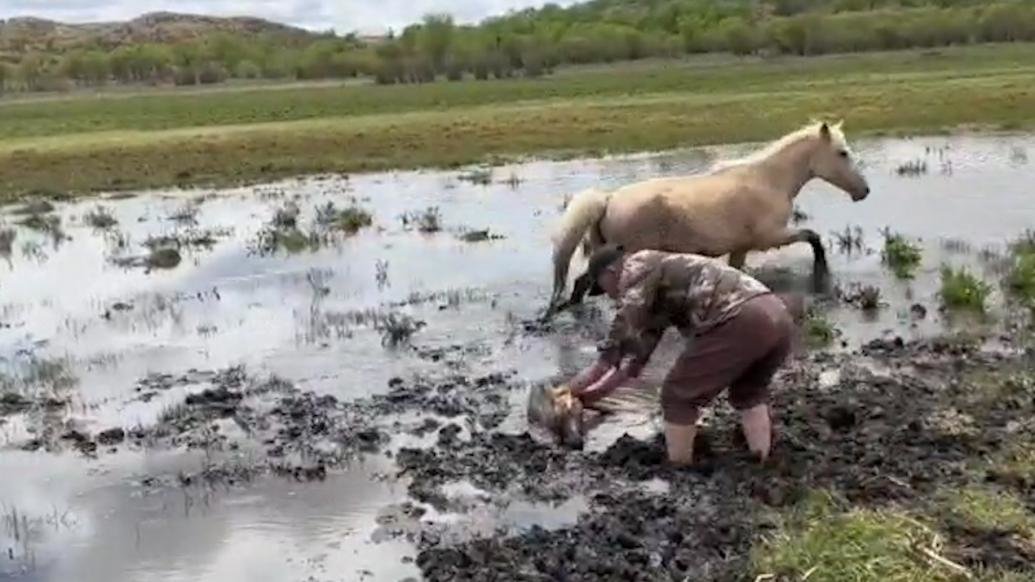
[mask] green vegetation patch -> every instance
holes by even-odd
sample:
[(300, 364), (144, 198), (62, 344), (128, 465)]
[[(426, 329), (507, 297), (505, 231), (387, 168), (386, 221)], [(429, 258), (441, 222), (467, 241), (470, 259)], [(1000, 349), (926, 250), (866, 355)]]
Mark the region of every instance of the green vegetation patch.
[(890, 509), (843, 508), (827, 493), (814, 493), (787, 516), (779, 532), (765, 540), (753, 555), (754, 570), (761, 576), (769, 575), (781, 580), (807, 580), (816, 582), (868, 581), (931, 582), (957, 580), (961, 572), (959, 566), (939, 559), (940, 537), (931, 529), (907, 514)]
[(940, 292), (944, 305), (951, 309), (963, 310), (981, 313), (985, 312), (987, 300), (991, 292), (991, 286), (983, 281), (963, 267), (955, 268), (946, 265), (942, 267), (941, 272), (942, 287)]

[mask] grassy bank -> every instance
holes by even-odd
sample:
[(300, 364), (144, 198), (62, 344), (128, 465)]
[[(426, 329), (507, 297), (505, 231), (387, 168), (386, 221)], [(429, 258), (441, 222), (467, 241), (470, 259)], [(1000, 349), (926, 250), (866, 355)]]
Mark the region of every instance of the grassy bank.
[(698, 61), (645, 63), (567, 71), (549, 79), (435, 84), (399, 87), (356, 86), (180, 93), (167, 91), (132, 95), (91, 96), (0, 104), (0, 201), (31, 192), (71, 193), (177, 185), (221, 185), (323, 171), (344, 172), (464, 164), (525, 155), (564, 156), (660, 149), (700, 144), (770, 139), (819, 115), (846, 118), (850, 137), (876, 132), (931, 131), (963, 125), (1018, 129), (1031, 125), (1035, 101), (1035, 44), (960, 48), (937, 52), (884, 53), (808, 59), (742, 60), (710, 57)]

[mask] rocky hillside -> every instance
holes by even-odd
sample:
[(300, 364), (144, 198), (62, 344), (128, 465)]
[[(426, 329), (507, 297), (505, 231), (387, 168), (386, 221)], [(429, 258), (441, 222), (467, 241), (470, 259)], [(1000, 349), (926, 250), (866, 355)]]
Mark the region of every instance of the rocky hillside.
[(218, 32), (244, 35), (273, 34), (289, 39), (303, 40), (313, 36), (309, 31), (252, 17), (235, 17), (227, 18), (162, 12), (147, 14), (126, 22), (112, 22), (77, 24), (67, 24), (31, 17), (0, 20), (0, 51), (18, 53), (30, 51), (59, 52), (80, 48), (114, 49), (123, 46), (144, 43), (174, 43), (192, 39)]

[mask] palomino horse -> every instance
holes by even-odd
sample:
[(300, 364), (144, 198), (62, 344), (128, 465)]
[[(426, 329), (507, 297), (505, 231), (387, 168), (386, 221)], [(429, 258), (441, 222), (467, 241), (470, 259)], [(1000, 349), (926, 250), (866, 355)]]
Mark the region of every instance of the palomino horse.
[(591, 284), (584, 276), (578, 279), (570, 301), (562, 302), (570, 261), (581, 241), (587, 257), (594, 248), (606, 243), (622, 244), (627, 251), (654, 249), (718, 257), (729, 254), (729, 264), (741, 269), (748, 252), (766, 250), (799, 242), (808, 242), (813, 249), (815, 273), (825, 278), (827, 270), (825, 253), (818, 234), (809, 229), (793, 230), (788, 227), (794, 200), (806, 183), (817, 177), (847, 192), (855, 202), (862, 200), (871, 192), (867, 182), (858, 169), (839, 123), (833, 126), (825, 122), (810, 125), (785, 136), (760, 151), (741, 160), (720, 163), (710, 172), (693, 176), (658, 178), (632, 184), (611, 192), (592, 189), (579, 193), (569, 203), (554, 239), (554, 289), (547, 317), (569, 305), (578, 303)]

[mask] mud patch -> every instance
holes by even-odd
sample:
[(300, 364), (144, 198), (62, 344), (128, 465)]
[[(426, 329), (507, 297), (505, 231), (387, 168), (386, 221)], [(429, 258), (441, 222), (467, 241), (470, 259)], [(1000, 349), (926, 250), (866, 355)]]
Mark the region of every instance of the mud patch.
[[(701, 433), (695, 468), (678, 470), (666, 466), (661, 436), (643, 442), (626, 435), (601, 452), (571, 453), (537, 441), (528, 434), (475, 433), (471, 439), (432, 449), (404, 449), (397, 458), (402, 474), (411, 479), (410, 495), (433, 506), (447, 503), (441, 486), (462, 478), (497, 497), (560, 501), (576, 495), (588, 495), (592, 506), (573, 527), (557, 531), (532, 530), (521, 535), (450, 543), (432, 531), (421, 537), (418, 564), (428, 580), (485, 579), (666, 579), (739, 580), (751, 569), (750, 548), (772, 528), (766, 509), (792, 507), (813, 490), (832, 490), (856, 507), (922, 507), (939, 488), (966, 485), (985, 477), (973, 463), (994, 453), (1009, 439), (1018, 438), (1016, 419), (1035, 413), (1035, 401), (992, 400), (961, 413), (957, 406), (963, 387), (953, 379), (1027, 361), (948, 340), (921, 342), (894, 341), (869, 346), (865, 351), (874, 356), (815, 354), (795, 362), (780, 375), (775, 401), (777, 429), (773, 457), (760, 466), (747, 455), (733, 414), (720, 405)], [(968, 565), (1017, 569), (1028, 556), (1025, 544), (1004, 536), (970, 533), (946, 527), (950, 553)], [(665, 482), (668, 490), (656, 495), (641, 483)], [(832, 384), (826, 371), (839, 370)]]

